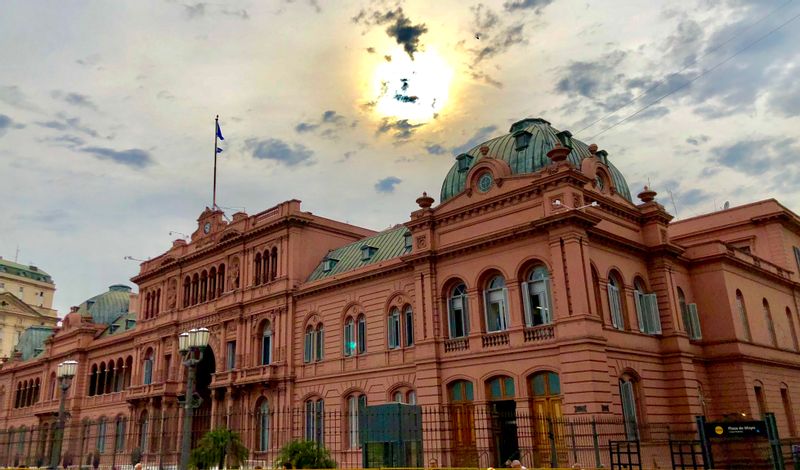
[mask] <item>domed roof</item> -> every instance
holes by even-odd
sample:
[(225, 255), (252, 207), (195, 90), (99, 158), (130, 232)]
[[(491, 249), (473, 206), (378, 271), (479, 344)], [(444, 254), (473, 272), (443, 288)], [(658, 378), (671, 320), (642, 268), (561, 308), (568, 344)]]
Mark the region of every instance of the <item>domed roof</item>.
[(122, 315), (128, 313), (130, 302), (131, 287), (124, 285), (118, 284), (110, 286), (108, 291), (93, 297), (80, 304), (78, 312), (82, 314), (91, 316), (94, 323), (103, 324), (110, 324)]
[[(587, 144), (575, 139), (566, 131), (562, 133), (552, 127), (548, 121), (540, 118), (528, 118), (514, 123), (510, 128), (509, 133), (480, 144), (456, 158), (466, 162), (462, 163), (457, 161), (449, 171), (442, 185), (440, 202), (444, 202), (464, 190), (469, 169), (484, 157), (480, 150), (484, 146), (489, 148), (486, 156), (503, 160), (510, 166), (512, 174), (533, 173), (551, 164), (547, 154), (563, 138), (573, 148), (568, 157), (568, 161), (579, 168), (583, 159), (591, 156)], [(604, 161), (609, 169), (617, 192), (631, 202), (630, 190), (623, 176), (615, 166), (608, 161)], [(526, 133), (530, 135), (527, 145), (517, 150), (517, 137), (524, 141), (527, 137)]]

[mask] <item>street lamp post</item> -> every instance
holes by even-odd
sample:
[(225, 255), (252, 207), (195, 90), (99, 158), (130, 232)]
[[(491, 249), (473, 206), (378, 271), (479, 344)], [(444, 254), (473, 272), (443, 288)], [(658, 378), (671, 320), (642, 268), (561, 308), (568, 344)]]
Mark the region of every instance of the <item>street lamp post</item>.
[(179, 347), (183, 365), (187, 367), (187, 380), (185, 396), (183, 404), (184, 408), (184, 417), (182, 441), (180, 467), (181, 470), (186, 470), (188, 467), (189, 455), (191, 443), (191, 433), (193, 414), (194, 409), (200, 406), (201, 399), (194, 399), (194, 393), (196, 368), (203, 356), (203, 350), (207, 346), (209, 338), (209, 330), (205, 328), (192, 329), (179, 335)]
[(60, 382), (61, 395), (58, 416), (51, 453), (50, 469), (55, 470), (58, 466), (60, 460), (62, 443), (64, 432), (66, 413), (66, 398), (67, 392), (76, 373), (78, 362), (73, 360), (68, 360), (59, 364), (57, 368), (57, 376)]

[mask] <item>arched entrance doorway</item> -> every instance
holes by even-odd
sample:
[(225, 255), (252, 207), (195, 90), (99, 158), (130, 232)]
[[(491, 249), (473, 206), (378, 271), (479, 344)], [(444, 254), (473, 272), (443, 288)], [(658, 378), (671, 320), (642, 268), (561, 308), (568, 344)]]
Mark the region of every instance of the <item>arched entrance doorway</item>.
[(212, 392), (210, 387), (212, 376), (215, 372), (215, 356), (211, 346), (207, 346), (204, 350), (202, 360), (197, 364), (195, 383), (195, 393), (202, 401), (200, 406), (194, 412), (194, 416), (192, 426), (192, 448), (196, 447), (197, 442), (211, 427), (212, 418), (211, 414), (212, 406)]

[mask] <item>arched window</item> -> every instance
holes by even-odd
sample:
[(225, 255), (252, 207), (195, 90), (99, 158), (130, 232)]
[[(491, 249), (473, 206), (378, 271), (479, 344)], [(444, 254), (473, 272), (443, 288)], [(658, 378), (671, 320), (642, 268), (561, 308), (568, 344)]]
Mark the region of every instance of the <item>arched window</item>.
[(399, 391), (395, 391), (392, 397), (392, 402), (403, 403), (404, 399), (403, 392), (398, 390)]
[(504, 277), (498, 275), (490, 279), (484, 291), (485, 313), (486, 331), (489, 332), (503, 331), (507, 329), (508, 325), (508, 314), (506, 288)]
[(620, 292), (621, 292), (622, 285), (616, 274), (612, 273), (609, 277), (607, 286), (612, 327), (619, 330), (625, 330), (625, 325), (623, 313), (623, 304)]
[(148, 349), (145, 355), (143, 366), (143, 384), (148, 385), (152, 383), (153, 363), (153, 349)]
[(345, 319), (343, 335), (344, 341), (343, 348), (344, 346), (344, 356), (348, 357), (353, 355), (355, 351), (356, 345), (355, 340), (354, 321), (352, 317), (348, 317)]
[(323, 360), (324, 356), (324, 327), (322, 323), (321, 323), (316, 326), (315, 345), (315, 360), (319, 361)]
[(148, 291), (145, 295), (144, 310), (144, 315), (145, 319), (149, 318), (150, 312), (151, 299), (151, 295)]
[(515, 386), (513, 377), (503, 376), (496, 376), (486, 382), (486, 395), (488, 400), (492, 401), (513, 400), (515, 396)]
[(115, 435), (115, 451), (119, 452), (123, 450), (124, 446), (125, 438), (125, 426), (126, 422), (124, 417), (120, 416), (116, 418)]
[(147, 411), (143, 411), (140, 416), (139, 423), (139, 448), (141, 452), (147, 452), (148, 436), (148, 415)]
[(304, 342), (304, 362), (308, 363), (312, 362), (313, 358), (314, 340), (315, 333), (313, 328), (310, 324), (306, 329), (305, 333)]
[(105, 392), (105, 385), (107, 373), (106, 368), (105, 362), (101, 362), (99, 370), (96, 388), (96, 395), (103, 395)]
[(200, 303), (207, 301), (208, 281), (208, 275), (206, 270), (203, 270), (201, 274), (200, 281)]
[(155, 314), (156, 315), (160, 314), (160, 309), (161, 299), (160, 301), (161, 294), (161, 290), (159, 287), (156, 292)]
[(261, 279), (262, 271), (261, 273), (262, 265), (262, 260), (261, 253), (257, 252), (255, 256), (254, 269), (255, 278), (254, 279), (254, 285), (261, 285)]
[(348, 444), (350, 449), (356, 449), (360, 448), (358, 432), (359, 428), (359, 416), (367, 406), (367, 399), (366, 395), (358, 393), (353, 393), (347, 397), (346, 403)]
[(592, 263), (591, 268), (592, 284), (593, 288), (595, 304), (596, 313), (601, 319), (603, 318), (602, 309), (601, 291), (600, 286), (599, 275), (594, 265)]
[(261, 342), (261, 365), (269, 365), (272, 361), (272, 333), (271, 326), (269, 321), (265, 321), (262, 327)]
[(269, 450), (269, 431), (270, 417), (268, 401), (265, 398), (260, 404), (257, 411), (258, 421), (258, 434), (257, 438), (258, 442), (258, 449), (263, 452)]
[(366, 353), (367, 348), (366, 319), (365, 315), (362, 313), (357, 320), (357, 352), (360, 354)]
[(628, 440), (639, 440), (638, 421), (639, 417), (638, 402), (638, 385), (634, 377), (626, 374), (619, 379), (619, 389), (624, 421), (625, 424), (626, 436)]
[(793, 346), (796, 351), (800, 351), (800, 344), (798, 344), (798, 337), (796, 327), (793, 318), (791, 310), (787, 306), (785, 312), (787, 320), (787, 324), (789, 325)]
[(634, 281), (634, 299), (638, 322), (640, 331), (647, 334), (662, 334), (660, 316), (658, 308), (657, 297), (655, 293), (648, 293), (644, 283), (642, 279), (637, 277)]
[(217, 271), (216, 267), (212, 267), (209, 272), (209, 300), (214, 300), (217, 296)]
[(770, 309), (768, 301), (764, 297), (762, 301), (762, 306), (765, 318), (765, 321), (767, 325), (771, 343), (774, 347), (778, 347), (778, 343), (773, 320)]
[(132, 356), (128, 356), (126, 360), (125, 367), (123, 389), (126, 389), (130, 387), (132, 380), (133, 358)]
[(677, 287), (677, 292), (679, 308), (682, 316), (682, 319), (685, 331), (689, 332), (691, 328), (691, 322), (689, 318), (688, 306), (687, 305), (685, 295), (683, 291), (680, 287)]
[(451, 289), (448, 301), (448, 314), (449, 338), (460, 338), (469, 335), (469, 325), (467, 297), (467, 290), (465, 284), (461, 283)]
[(199, 295), (199, 276), (196, 272), (192, 279), (192, 299), (191, 304), (194, 305), (198, 303)]
[(107, 369), (107, 374), (105, 386), (105, 393), (113, 393), (113, 384), (116, 376), (115, 363), (112, 359), (108, 364)]
[(387, 320), (388, 346), (389, 349), (395, 349), (400, 347), (401, 343), (400, 310), (395, 307), (390, 310)]
[(562, 395), (559, 374), (547, 371), (533, 374), (529, 379), (529, 390), (532, 402), (532, 413), (538, 418), (548, 418), (561, 416)]
[(49, 382), (49, 390), (48, 397), (49, 395), (49, 400), (54, 400), (56, 397), (56, 389), (57, 381), (55, 372), (51, 372)]
[(751, 342), (752, 340), (751, 332), (747, 314), (746, 309), (745, 303), (741, 291), (737, 289), (736, 292), (736, 306), (742, 325), (744, 337), (745, 341)]
[(96, 449), (98, 453), (105, 453), (106, 433), (106, 417), (101, 417), (98, 422), (97, 427), (97, 434)]
[(415, 405), (417, 404), (416, 393), (414, 390), (409, 390), (406, 396), (406, 403), (410, 404), (411, 405)]
[(34, 398), (33, 400), (34, 404), (38, 403), (40, 398), (40, 391), (41, 383), (39, 378), (36, 378), (34, 388)]
[(21, 396), (22, 385), (21, 382), (18, 382), (15, 397), (15, 401), (14, 408), (20, 408)]
[(218, 271), (218, 281), (217, 286), (218, 292), (218, 296), (221, 296), (225, 291), (225, 264), (220, 264)]
[(318, 399), (310, 399), (305, 401), (305, 440), (316, 442), (318, 444), (324, 444), (324, 401), (320, 398)]
[(93, 364), (91, 368), (91, 373), (89, 383), (89, 393), (88, 391), (89, 396), (94, 396), (97, 392), (97, 384), (98, 374), (97, 365)]
[(523, 298), (525, 310), (525, 326), (530, 327), (552, 323), (552, 309), (550, 279), (549, 273), (546, 267), (541, 265), (532, 269), (529, 274), (526, 282), (523, 282), (522, 287)]
[(782, 382), (780, 391), (781, 395), (782, 403), (788, 426), (789, 434), (792, 438), (793, 437), (797, 436), (797, 429), (794, 414), (788, 389), (788, 386)]
[(278, 253), (277, 247), (273, 247), (271, 254), (271, 265), (270, 280), (275, 280), (277, 276)]
[(114, 391), (119, 392), (123, 390), (124, 378), (125, 370), (122, 358), (119, 358), (116, 363), (115, 376)]
[(262, 259), (261, 282), (266, 283), (270, 281), (270, 253), (268, 248), (264, 253)]
[(183, 301), (182, 303), (184, 308), (188, 307), (190, 303), (191, 293), (191, 281), (189, 276), (186, 276), (184, 280), (183, 289)]

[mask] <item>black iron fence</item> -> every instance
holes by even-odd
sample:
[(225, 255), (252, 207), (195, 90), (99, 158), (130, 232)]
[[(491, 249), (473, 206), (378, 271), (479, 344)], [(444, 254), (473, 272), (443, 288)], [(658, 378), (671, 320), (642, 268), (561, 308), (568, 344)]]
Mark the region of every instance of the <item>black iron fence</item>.
[[(610, 466), (610, 443), (632, 440), (638, 441), (643, 467), (671, 468), (670, 440), (691, 439), (697, 437), (693, 423), (632, 425), (620, 417), (607, 415), (558, 418), (537, 416), (520, 409), (502, 412), (490, 407), (465, 405), (442, 407), (415, 407), (419, 419), (413, 429), (406, 430), (404, 438), (418, 442), (423, 467), (505, 467), (509, 460), (519, 460), (529, 468), (559, 466), (606, 467)], [(358, 410), (325, 411), (314, 405), (296, 409), (270, 410), (265, 413), (196, 413), (191, 431), (192, 448), (209, 429), (223, 427), (237, 432), (248, 449), (246, 468), (271, 468), (283, 445), (293, 440), (312, 440), (327, 448), (340, 468), (362, 468), (364, 442), (374, 442), (378, 435), (385, 435), (386, 427), (396, 425), (395, 417), (390, 415), (370, 421), (373, 428), (359, 429)], [(130, 469), (135, 462), (142, 462), (146, 468), (175, 468), (180, 461), (183, 413), (162, 413), (152, 409), (149, 414), (92, 419), (68, 419), (64, 429), (59, 466), (80, 469)], [(46, 466), (50, 464), (57, 434), (55, 419), (51, 416), (36, 424), (0, 430), (0, 466)]]

